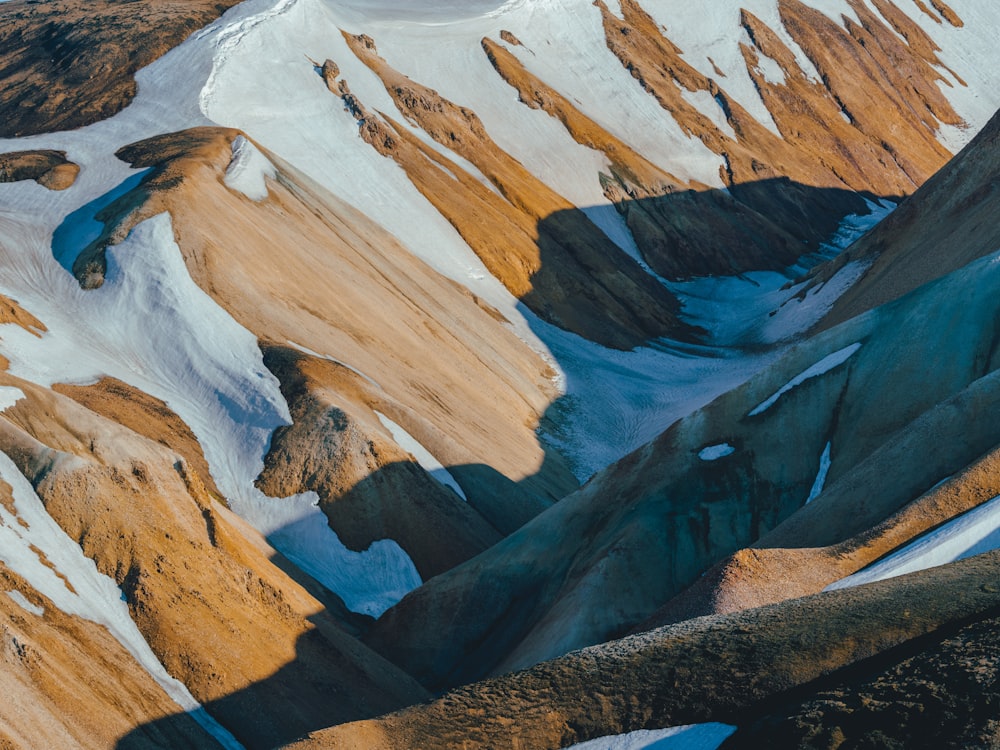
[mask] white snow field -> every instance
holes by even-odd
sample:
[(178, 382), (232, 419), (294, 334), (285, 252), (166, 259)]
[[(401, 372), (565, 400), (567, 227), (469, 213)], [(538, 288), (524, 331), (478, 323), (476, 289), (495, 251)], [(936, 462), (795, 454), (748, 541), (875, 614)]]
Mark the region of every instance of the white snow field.
[(884, 558), (856, 573), (828, 586), (826, 590), (846, 588), (873, 582), (945, 564), (1000, 548), (1000, 497), (996, 497), (957, 517), (911, 542)]

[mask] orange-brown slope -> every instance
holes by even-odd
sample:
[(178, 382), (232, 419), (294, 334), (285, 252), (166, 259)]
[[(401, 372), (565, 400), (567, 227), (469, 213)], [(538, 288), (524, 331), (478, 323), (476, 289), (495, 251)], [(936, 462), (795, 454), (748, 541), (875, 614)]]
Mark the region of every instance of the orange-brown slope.
[(352, 105), (362, 124), (362, 135), (381, 153), (392, 156), (404, 167), (413, 182), (453, 225), (507, 288), (542, 318), (599, 343), (625, 350), (666, 334), (689, 336), (692, 331), (677, 320), (678, 301), (608, 238), (582, 212), (534, 176), (492, 140), (477, 115), (400, 74), (379, 57), (373, 41), (365, 35), (344, 35), (355, 54), (380, 77), (400, 112), (439, 143), (473, 164), (499, 191), (497, 195), (451, 161), (434, 153), (402, 128), (374, 120), (354, 97)]
[(164, 402), (114, 378), (106, 377), (94, 384), (87, 386), (55, 384), (52, 389), (71, 398), (90, 410), (165, 446), (181, 455), (184, 459), (202, 479), (209, 491), (217, 498), (222, 497), (211, 476), (209, 468), (201, 447), (191, 430)]
[(555, 395), (550, 367), (496, 318), (496, 314), (455, 283), (432, 271), (384, 231), (286, 165), (278, 163), (266, 200), (255, 201), (225, 186), (224, 175), (232, 159), (231, 145), (239, 131), (200, 128), (150, 139), (122, 150), (120, 156), (139, 166), (154, 167), (141, 184), (102, 212), (105, 235), (82, 253), (74, 268), (85, 284), (101, 283), (105, 245), (123, 239), (139, 220), (169, 210), (178, 242), (194, 280), (239, 322), (264, 341), (284, 346), (289, 342), (342, 362), (373, 381), (382, 395), (383, 413), (406, 430), (446, 467), (463, 467), (456, 475), (474, 508), (505, 534), (577, 486), (563, 459), (541, 448), (533, 429)]
[(125, 3), (112, 0), (8, 0), (0, 11), (0, 137), (13, 137), (81, 127), (113, 115), (128, 104), (136, 94), (134, 74), (231, 7), (237, 0), (134, 0)]
[[(685, 61), (681, 50), (664, 36), (659, 25), (633, 0), (624, 0), (621, 4), (623, 19), (616, 16), (599, 0), (607, 46), (622, 64), (677, 122), (684, 132), (698, 138), (712, 151), (724, 158), (720, 176), (734, 198), (767, 217), (802, 241), (813, 246), (830, 235), (844, 214), (865, 211), (863, 202), (849, 191), (859, 188), (847, 182), (824, 165), (805, 159), (793, 144), (771, 132), (725, 92), (717, 82), (703, 75)], [(734, 135), (727, 134), (685, 98), (684, 92), (709, 92), (724, 113)], [(898, 191), (892, 182), (882, 180), (875, 186), (863, 186), (880, 195), (895, 195)]]
[[(131, 734), (127, 747), (136, 749), (182, 747), (216, 749), (220, 746), (173, 702), (104, 626), (67, 614), (4, 564), (0, 563), (0, 668), (0, 690), (5, 698), (0, 706), (0, 746), (6, 750), (33, 750), (41, 747), (104, 750), (115, 746), (120, 739)], [(11, 487), (0, 482), (0, 502), (9, 502)], [(30, 607), (41, 608), (32, 612), (17, 603), (11, 594), (22, 596)], [(156, 732), (135, 732), (135, 728), (156, 723)]]
[(841, 296), (821, 322), (821, 328), (829, 327), (897, 298), (978, 258), (1000, 250), (1000, 203), (997, 199), (996, 175), (1000, 165), (1000, 114), (996, 114), (964, 150), (888, 217), (829, 266), (818, 268), (814, 279), (822, 283), (846, 263), (857, 260), (871, 264), (865, 275)]
[(12, 182), (31, 179), (52, 190), (63, 190), (73, 185), (79, 172), (79, 166), (67, 159), (65, 151), (35, 150), (0, 154), (0, 182)]
[(303, 491), (316, 491), (321, 506), (344, 545), (360, 552), (379, 539), (393, 539), (408, 553), (424, 581), (459, 564), (497, 542), (501, 535), (462, 498), (436, 481), (393, 442), (376, 413), (390, 410), (376, 387), (344, 366), (273, 345), (264, 349), (264, 363), (278, 378), (294, 424), (276, 429), (257, 486), (271, 497), (283, 497)]
[(578, 143), (603, 152), (610, 164), (610, 175), (600, 175), (605, 195), (623, 216), (644, 258), (658, 274), (674, 279), (700, 275), (733, 274), (753, 269), (782, 268), (794, 263), (804, 251), (801, 242), (771, 221), (736, 201), (726, 193), (698, 184), (687, 184), (653, 164), (581, 112), (567, 99), (528, 71), (517, 57), (491, 39), (482, 39), (482, 46), (492, 65), (506, 82), (517, 90), (521, 101), (530, 107), (541, 109), (560, 121)]
[[(935, 86), (941, 75), (932, 69), (918, 52), (900, 42), (893, 29), (884, 23), (859, 0), (851, 3), (863, 23), (861, 27), (850, 19), (845, 19), (846, 31), (822, 13), (797, 0), (779, 0), (779, 9), (783, 24), (816, 67), (829, 91), (850, 119), (860, 141), (875, 142), (898, 166), (898, 170), (886, 170), (887, 178), (896, 180), (900, 194), (908, 194), (942, 166), (951, 155), (934, 137), (939, 122), (958, 124), (961, 120)], [(870, 189), (883, 195), (888, 194), (873, 187), (858, 185), (858, 189)]]
[(336, 714), (340, 721), (372, 714), (419, 699), (423, 693), (414, 682), (350, 637), (321, 605), (270, 563), (264, 545), (209, 496), (195, 471), (173, 452), (91, 412), (66, 397), (22, 381), (6, 379), (26, 395), (0, 419), (0, 445), (35, 488), (50, 515), (97, 565), (120, 586), (136, 623), (163, 665), (249, 747), (268, 747), (326, 723)]
[(949, 628), (994, 618), (1000, 599), (995, 581), (1000, 553), (991, 553), (944, 567), (851, 590), (833, 592), (730, 615), (702, 618), (579, 651), (521, 672), (460, 688), (434, 701), (376, 719), (317, 732), (290, 748), (399, 749), (424, 747), (498, 750), (528, 747), (539, 750), (565, 747), (582, 740), (643, 729), (713, 721), (734, 722), (763, 702), (854, 664), (870, 666), (898, 661), (894, 648), (921, 650), (951, 634)]

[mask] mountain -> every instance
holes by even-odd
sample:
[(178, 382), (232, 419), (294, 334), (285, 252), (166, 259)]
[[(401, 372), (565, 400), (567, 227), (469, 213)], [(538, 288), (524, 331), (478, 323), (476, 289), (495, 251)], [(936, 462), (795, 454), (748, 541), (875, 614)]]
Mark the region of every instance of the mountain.
[(1000, 11), (974, 0), (749, 0), (701, 6), (669, 0), (432, 0), (249, 0), (245, 2), (12, 0), (0, 3), (0, 536), (0, 606), (7, 707), (0, 709), (2, 747), (252, 747), (443, 747), (642, 747), (665, 741), (712, 746), (990, 746), (993, 729), (997, 430), (989, 416), (997, 391), (995, 173), (999, 121), (993, 34)]

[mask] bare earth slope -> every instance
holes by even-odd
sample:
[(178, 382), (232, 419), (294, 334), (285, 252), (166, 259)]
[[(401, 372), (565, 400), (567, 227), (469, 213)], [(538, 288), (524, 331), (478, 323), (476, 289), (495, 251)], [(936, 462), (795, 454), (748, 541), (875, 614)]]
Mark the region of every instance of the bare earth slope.
[[(316, 732), (289, 748), (387, 749), (422, 748), (561, 748), (586, 739), (641, 729), (713, 721), (730, 722), (764, 702), (855, 664), (894, 662), (893, 650), (923, 650), (959, 626), (993, 619), (999, 602), (995, 579), (997, 552), (941, 568), (856, 589), (809, 597), (732, 615), (697, 619), (580, 651), (526, 670), (455, 690), (435, 701), (372, 720)], [(995, 664), (984, 668), (995, 676)]]

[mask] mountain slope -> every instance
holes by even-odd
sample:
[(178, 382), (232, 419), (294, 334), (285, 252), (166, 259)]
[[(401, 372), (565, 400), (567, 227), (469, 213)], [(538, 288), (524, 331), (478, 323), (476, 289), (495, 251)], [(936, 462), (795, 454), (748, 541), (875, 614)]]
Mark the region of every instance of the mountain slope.
[[(989, 628), (988, 558), (910, 580), (796, 602), (928, 531), (921, 566), (988, 523), (998, 434), (988, 415), (998, 393), (989, 173), (996, 121), (936, 178), (929, 179), (993, 114), (996, 6), (871, 0), (750, 0), (706, 7), (664, 0), (433, 3), (414, 6), (390, 0), (248, 0), (242, 4), (49, 3), (0, 2), (0, 109), (9, 128), (0, 144), (0, 474), (13, 489), (2, 510), (5, 650), (19, 703), (1, 714), (8, 744), (30, 747), (33, 720), (54, 744), (276, 746), (306, 732), (415, 704), (434, 690), (537, 663), (647, 625), (704, 613), (717, 616), (665, 632), (699, 634), (682, 668), (702, 680), (681, 709), (626, 708), (659, 678), (640, 671), (598, 711), (547, 694), (600, 695), (579, 664), (620, 669), (621, 644), (466, 690), (459, 702), (486, 712), (450, 721), (451, 698), (360, 729), (421, 745), (510, 737), (510, 719), (477, 702), (529, 691), (509, 705), (544, 747), (660, 723), (715, 718), (747, 724), (766, 708), (746, 700), (739, 677), (806, 635), (865, 639), (859, 651), (788, 663), (790, 677), (749, 696), (754, 700), (794, 687), (783, 715), (800, 717), (813, 679), (902, 643), (962, 673), (944, 630), (977, 621), (959, 649), (973, 653)], [(939, 616), (857, 629), (824, 605), (895, 609), (915, 590)], [(61, 673), (70, 687), (110, 679), (120, 658), (121, 681), (93, 698), (94, 709), (117, 705), (105, 729), (84, 717), (85, 700), (49, 679)], [(742, 663), (740, 628), (776, 625), (767, 649)], [(838, 671), (832, 688), (858, 702), (886, 688)], [(825, 262), (913, 191), (890, 220), (837, 261)], [(955, 242), (940, 263), (933, 251), (951, 228)], [(889, 651), (872, 669), (909, 669)], [(951, 602), (940, 591), (954, 580), (969, 598)]]

